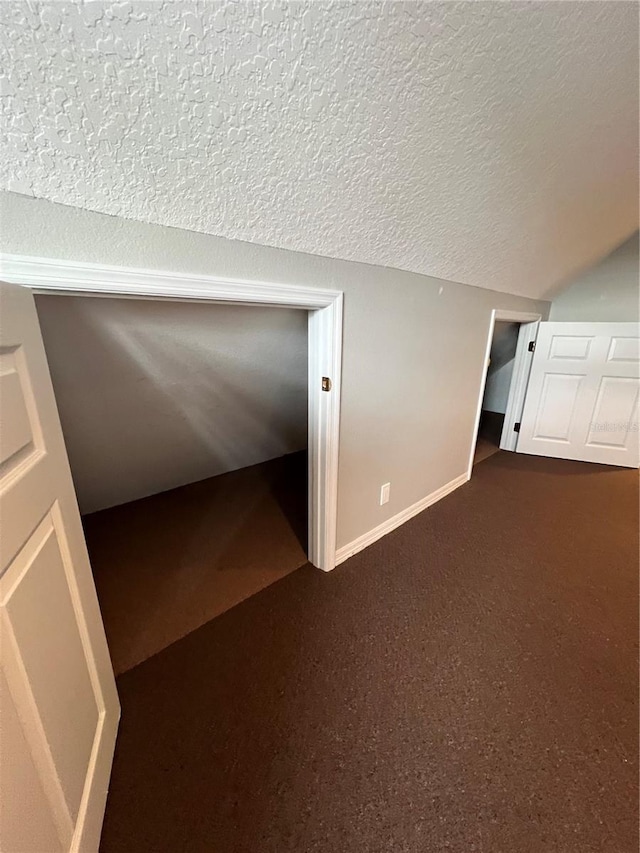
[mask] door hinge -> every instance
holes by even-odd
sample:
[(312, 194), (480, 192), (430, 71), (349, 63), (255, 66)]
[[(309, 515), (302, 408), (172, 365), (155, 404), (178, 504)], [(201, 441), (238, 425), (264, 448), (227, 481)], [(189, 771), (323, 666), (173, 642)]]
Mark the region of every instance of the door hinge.
[(328, 392), (330, 391), (332, 386), (331, 379), (328, 377), (322, 377), (322, 391)]
[(535, 341), (531, 341), (530, 343), (529, 341), (528, 350), (530, 352), (534, 352), (535, 350), (536, 343)]
[(514, 431), (519, 433), (520, 431), (521, 424), (520, 422), (516, 422), (514, 425), (513, 429)]

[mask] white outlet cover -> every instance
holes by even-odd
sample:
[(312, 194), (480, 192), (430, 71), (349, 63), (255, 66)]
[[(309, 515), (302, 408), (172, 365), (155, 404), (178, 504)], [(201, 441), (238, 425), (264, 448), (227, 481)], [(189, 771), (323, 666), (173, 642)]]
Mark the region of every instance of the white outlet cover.
[(384, 504), (388, 503), (390, 496), (390, 483), (386, 483), (381, 487), (380, 498), (380, 505), (384, 505)]

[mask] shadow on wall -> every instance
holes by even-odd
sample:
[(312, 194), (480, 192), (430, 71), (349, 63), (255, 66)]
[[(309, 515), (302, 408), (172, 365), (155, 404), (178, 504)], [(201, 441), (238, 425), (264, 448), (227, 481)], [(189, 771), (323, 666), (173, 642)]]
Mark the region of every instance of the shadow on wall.
[(38, 296), (38, 311), (72, 470), (82, 513), (91, 512), (306, 448), (307, 441), (307, 314), (302, 311), (217, 305), (82, 297)]
[(639, 321), (640, 317), (640, 252), (639, 235), (637, 230), (632, 236), (598, 263), (574, 277), (556, 292), (551, 308), (550, 321), (589, 322)]

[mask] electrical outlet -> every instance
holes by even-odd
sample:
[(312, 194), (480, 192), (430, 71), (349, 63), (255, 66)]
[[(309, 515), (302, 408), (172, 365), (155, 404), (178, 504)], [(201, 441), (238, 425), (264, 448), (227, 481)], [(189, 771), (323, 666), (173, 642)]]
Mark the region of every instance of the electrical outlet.
[(380, 493), (380, 505), (383, 505), (389, 502), (390, 494), (390, 483), (385, 483), (387, 484), (382, 485)]

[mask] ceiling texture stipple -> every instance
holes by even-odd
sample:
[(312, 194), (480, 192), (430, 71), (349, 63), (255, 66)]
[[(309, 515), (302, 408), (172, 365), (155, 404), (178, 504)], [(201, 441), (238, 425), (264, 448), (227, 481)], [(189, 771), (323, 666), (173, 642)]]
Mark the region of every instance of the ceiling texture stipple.
[(2, 188), (109, 214), (288, 249), (387, 266), (529, 296), (546, 295), (559, 281), (607, 252), (637, 227), (638, 6), (628, 2), (388, 2), (361, 0), (277, 2), (4, 2), (0, 3), (2, 51), (1, 92), (3, 148), (0, 176)]

